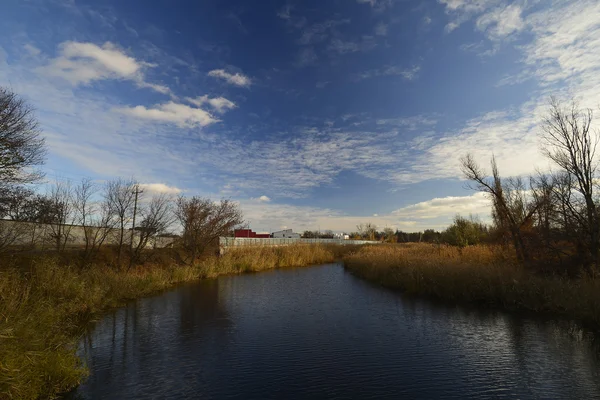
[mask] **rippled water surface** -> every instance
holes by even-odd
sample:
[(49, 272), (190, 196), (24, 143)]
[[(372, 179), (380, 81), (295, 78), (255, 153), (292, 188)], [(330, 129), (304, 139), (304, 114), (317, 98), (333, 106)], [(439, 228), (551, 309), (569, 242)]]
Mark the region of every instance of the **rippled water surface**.
[(224, 277), (181, 287), (156, 297), (137, 300), (107, 316), (96, 324), (81, 345), (81, 353), (90, 367), (91, 375), (72, 397), (85, 399), (184, 398), (294, 399), (299, 398), (425, 398), (510, 398), (587, 399), (600, 398), (600, 357), (592, 336), (551, 321), (491, 311), (481, 311), (437, 304), (421, 299), (410, 299), (355, 278), (337, 264), (316, 267), (279, 270), (254, 274)]

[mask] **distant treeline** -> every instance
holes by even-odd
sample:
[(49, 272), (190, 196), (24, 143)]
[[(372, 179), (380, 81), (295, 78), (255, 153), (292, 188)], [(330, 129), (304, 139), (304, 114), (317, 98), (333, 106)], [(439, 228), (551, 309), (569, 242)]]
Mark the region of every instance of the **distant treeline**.
[[(471, 216), (467, 218), (457, 215), (454, 219), (453, 223), (446, 229), (440, 232), (433, 229), (427, 229), (423, 231), (415, 232), (406, 232), (389, 228), (385, 228), (381, 231), (377, 230), (377, 226), (371, 223), (361, 224), (357, 226), (357, 230), (348, 234), (350, 239), (361, 240), (370, 240), (381, 241), (391, 243), (441, 243), (461, 247), (491, 242), (495, 240), (495, 232), (493, 228), (481, 223), (478, 219)], [(330, 237), (324, 235), (321, 237)]]

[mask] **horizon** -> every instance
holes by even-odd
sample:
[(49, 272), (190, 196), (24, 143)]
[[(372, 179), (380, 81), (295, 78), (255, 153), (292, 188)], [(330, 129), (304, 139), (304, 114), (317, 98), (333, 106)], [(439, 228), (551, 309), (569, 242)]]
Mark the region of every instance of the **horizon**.
[(252, 5), (241, 1), (181, 1), (178, 8), (165, 1), (141, 2), (53, 0), (9, 1), (4, 7), (6, 23), (0, 28), (0, 84), (23, 96), (34, 108), (49, 149), (44, 171), (47, 177), (77, 181), (86, 176), (97, 181), (134, 175), (148, 192), (223, 197), (239, 202), (250, 228), (258, 232), (286, 229), (352, 232), (360, 222), (410, 232), (445, 228), (456, 214), (473, 215), (489, 222), (490, 204), (483, 194), (468, 190), (459, 168), (459, 157), (470, 151), (487, 171), (492, 154), (496, 157), (502, 176), (523, 176), (548, 169), (549, 163), (540, 152), (537, 135), (551, 95), (578, 98), (582, 106), (599, 111), (600, 59), (592, 55), (600, 37), (600, 3), (593, 1), (538, 1), (460, 0), (403, 1), (393, 0), (267, 1)]

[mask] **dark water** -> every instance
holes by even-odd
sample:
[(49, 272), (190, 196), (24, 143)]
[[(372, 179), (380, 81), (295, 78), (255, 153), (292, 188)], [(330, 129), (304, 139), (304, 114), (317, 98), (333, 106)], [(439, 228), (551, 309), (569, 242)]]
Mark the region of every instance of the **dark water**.
[(587, 399), (600, 398), (600, 357), (592, 336), (554, 321), (490, 311), (482, 311), (441, 305), (418, 299), (408, 299), (355, 278), (337, 264), (317, 267), (280, 270), (249, 275), (225, 277), (182, 287), (155, 297), (138, 300), (106, 317), (97, 324), (82, 344), (81, 353), (90, 366), (91, 376), (76, 392), (75, 397), (89, 399), (133, 399), (232, 398), (245, 399), (352, 398), (392, 399), (405, 398), (494, 398)]

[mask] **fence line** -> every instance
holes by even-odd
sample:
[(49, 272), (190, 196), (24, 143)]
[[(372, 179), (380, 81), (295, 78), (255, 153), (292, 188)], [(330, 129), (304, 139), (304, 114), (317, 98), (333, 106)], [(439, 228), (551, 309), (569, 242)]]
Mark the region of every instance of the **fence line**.
[(312, 243), (334, 244), (345, 245), (354, 245), (375, 244), (382, 243), (378, 241), (357, 240), (337, 239), (316, 239), (294, 238), (247, 238), (225, 237), (219, 237), (219, 246), (222, 253), (229, 248), (248, 246), (284, 246), (299, 243), (303, 243), (307, 244)]

